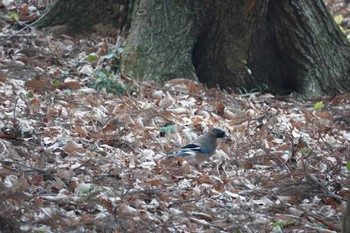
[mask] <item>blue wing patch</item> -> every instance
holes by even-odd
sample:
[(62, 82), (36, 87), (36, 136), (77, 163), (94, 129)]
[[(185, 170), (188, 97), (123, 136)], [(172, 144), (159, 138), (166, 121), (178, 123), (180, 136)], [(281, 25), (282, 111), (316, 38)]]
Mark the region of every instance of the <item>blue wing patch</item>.
[(204, 153), (212, 153), (213, 151), (213, 149), (207, 148), (201, 148), (200, 147), (199, 152)]
[(186, 151), (191, 151), (201, 153), (211, 153), (215, 150), (214, 149), (206, 148), (202, 148), (195, 144), (189, 144), (181, 148), (181, 151), (185, 152)]

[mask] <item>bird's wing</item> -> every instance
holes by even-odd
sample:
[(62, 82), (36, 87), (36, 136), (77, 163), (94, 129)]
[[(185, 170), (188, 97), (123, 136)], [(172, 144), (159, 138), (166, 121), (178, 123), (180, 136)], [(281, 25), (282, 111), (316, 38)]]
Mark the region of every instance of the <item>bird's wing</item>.
[(191, 151), (201, 153), (211, 153), (216, 149), (214, 148), (208, 148), (200, 147), (199, 145), (195, 144), (189, 144), (185, 146), (180, 149), (181, 152), (187, 152)]

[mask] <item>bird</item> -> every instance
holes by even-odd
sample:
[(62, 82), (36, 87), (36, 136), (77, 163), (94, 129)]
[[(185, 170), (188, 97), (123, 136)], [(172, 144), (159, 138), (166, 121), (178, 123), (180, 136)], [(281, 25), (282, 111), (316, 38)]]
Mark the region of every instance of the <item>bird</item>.
[(170, 158), (185, 157), (189, 158), (192, 162), (196, 164), (200, 164), (207, 160), (211, 156), (215, 153), (217, 145), (217, 139), (222, 139), (227, 140), (228, 138), (225, 132), (222, 130), (218, 128), (213, 128), (212, 130), (201, 136), (193, 142), (185, 146), (180, 148), (178, 152), (175, 154), (171, 154), (166, 156), (166, 158)]

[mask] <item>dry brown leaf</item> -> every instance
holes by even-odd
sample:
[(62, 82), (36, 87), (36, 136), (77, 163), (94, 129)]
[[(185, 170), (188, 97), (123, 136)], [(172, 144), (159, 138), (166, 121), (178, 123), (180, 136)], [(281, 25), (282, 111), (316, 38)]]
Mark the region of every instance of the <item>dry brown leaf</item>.
[(168, 111), (161, 111), (160, 114), (160, 116), (170, 121), (171, 123), (174, 120), (178, 121), (182, 121), (182, 118), (181, 118), (173, 113), (174, 112)]
[(56, 109), (55, 109), (50, 106), (49, 106), (46, 113), (46, 121), (49, 122), (50, 122), (53, 116), (57, 115), (57, 113)]
[(62, 148), (65, 152), (70, 153), (78, 151), (81, 151), (83, 148), (83, 146), (72, 141), (73, 142), (69, 142)]
[(37, 207), (41, 207), (45, 206), (45, 203), (43, 199), (39, 197), (35, 197), (37, 198), (34, 198), (32, 203), (33, 205), (33, 206)]
[(25, 83), (25, 87), (28, 87), (26, 88), (31, 89), (37, 92), (42, 93), (50, 90), (54, 90), (55, 88), (50, 82), (42, 80), (37, 79), (33, 79), (33, 80), (28, 81)]
[(304, 123), (299, 121), (300, 122), (295, 121), (294, 119), (290, 119), (290, 122), (292, 126), (293, 127), (299, 130), (300, 131), (304, 128), (305, 124)]
[(223, 116), (225, 115), (225, 108), (226, 108), (224, 104), (222, 102), (218, 102), (220, 103), (217, 103), (216, 107), (216, 111), (218, 115)]
[(65, 82), (60, 84), (59, 87), (59, 89), (64, 89), (77, 90), (81, 88), (81, 84), (78, 82), (72, 81), (68, 81), (70, 82)]
[(221, 178), (221, 179), (224, 184), (227, 184), (232, 181), (231, 180), (230, 178)]
[(187, 84), (187, 88), (190, 93), (193, 93), (198, 94), (200, 91), (196, 83), (194, 82), (190, 82)]
[(84, 223), (89, 223), (91, 220), (91, 215), (87, 213), (86, 213), (82, 215), (80, 219), (81, 222)]
[(74, 125), (74, 129), (76, 133), (77, 133), (82, 137), (86, 137), (86, 132), (79, 126), (78, 125)]
[(3, 177), (4, 177), (12, 173), (12, 172), (13, 171), (6, 168), (2, 168), (1, 166), (0, 171), (0, 176)]
[(176, 79), (169, 80), (166, 85), (167, 86), (173, 86), (178, 90), (183, 88), (181, 87), (186, 87), (187, 91), (188, 90), (187, 86), (197, 85), (197, 83), (192, 80), (180, 78), (176, 78)]
[(192, 215), (198, 218), (203, 219), (207, 221), (212, 221), (213, 219), (213, 217), (207, 214), (203, 213), (195, 213)]
[(167, 201), (168, 197), (166, 195), (160, 194), (158, 197), (160, 201), (164, 202)]
[(113, 209), (113, 205), (111, 201), (107, 199), (100, 197), (101, 198), (97, 198), (97, 199), (102, 206), (104, 206), (108, 211), (112, 211)]
[(159, 106), (163, 108), (167, 108), (172, 106), (173, 105), (175, 101), (172, 96), (171, 96), (169, 92), (166, 92), (166, 94), (164, 98), (159, 102)]
[(330, 119), (332, 116), (331, 112), (327, 111), (317, 111), (316, 110), (315, 115), (321, 118), (322, 119)]
[(192, 124), (196, 125), (197, 124), (201, 124), (199, 123), (203, 122), (203, 117), (201, 116), (193, 116), (190, 118), (192, 122)]
[(212, 184), (213, 182), (210, 178), (209, 176), (205, 175), (203, 176), (198, 178), (194, 178), (192, 179), (200, 183), (205, 183)]
[(22, 17), (26, 15), (27, 15), (29, 7), (29, 5), (27, 4), (23, 4), (23, 6), (20, 12), (20, 19), (22, 22)]
[(36, 98), (34, 98), (29, 101), (30, 110), (35, 113), (40, 109), (41, 102)]
[(77, 187), (79, 184), (77, 180), (73, 180), (72, 182), (71, 180), (70, 186), (70, 190), (74, 191)]
[(151, 185), (158, 186), (162, 185), (163, 183), (163, 181), (158, 179), (149, 179), (151, 180), (146, 180), (146, 183)]
[(33, 21), (37, 19), (38, 18), (38, 14), (34, 13), (32, 13), (32, 14), (24, 16), (20, 16), (20, 20), (23, 21)]
[(283, 145), (279, 145), (281, 146), (277, 147), (277, 151), (285, 151), (291, 149), (291, 145), (285, 144)]
[(108, 46), (107, 42), (104, 41), (96, 53), (97, 56), (100, 57), (106, 55), (108, 51)]
[(327, 197), (329, 198), (326, 198), (326, 202), (328, 206), (329, 205), (333, 207), (334, 209), (338, 209), (337, 208), (339, 205), (335, 199), (331, 197)]
[(102, 130), (102, 132), (115, 131), (116, 130), (116, 126), (110, 122), (104, 126)]
[(245, 115), (238, 115), (234, 113), (227, 109), (225, 109), (224, 116), (225, 118), (233, 121), (233, 123), (236, 122), (238, 123), (242, 121), (241, 120), (245, 118)]
[(253, 164), (248, 162), (242, 162), (238, 164), (240, 165), (239, 166), (243, 168), (244, 169), (249, 170), (253, 168)]

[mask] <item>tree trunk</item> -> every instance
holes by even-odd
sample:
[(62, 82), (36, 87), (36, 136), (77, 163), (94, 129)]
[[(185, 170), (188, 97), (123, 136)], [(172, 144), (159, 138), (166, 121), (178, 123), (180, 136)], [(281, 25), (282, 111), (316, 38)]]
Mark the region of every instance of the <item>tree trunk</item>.
[(38, 28), (47, 28), (56, 33), (81, 34), (96, 32), (105, 36), (110, 35), (114, 36), (117, 34), (122, 34), (122, 30), (127, 30), (128, 25), (127, 21), (129, 9), (129, 0), (90, 0), (87, 2), (84, 0), (57, 0), (54, 5), (45, 17), (38, 24)]
[(191, 60), (192, 56), (192, 50), (197, 37), (198, 31), (197, 27), (199, 23), (197, 19), (197, 12), (200, 8), (200, 4), (192, 3), (192, 1), (151, 0), (141, 0), (138, 5), (134, 8), (133, 17), (132, 28), (122, 61), (123, 67), (123, 72), (133, 77), (145, 80), (165, 80), (182, 77), (180, 78), (196, 79), (197, 77)]
[[(262, 75), (262, 81), (269, 77), (269, 73), (275, 74), (269, 78), (268, 83), (271, 83), (276, 78), (281, 85), (298, 92), (308, 96), (318, 96), (324, 94), (333, 94), (347, 92), (350, 88), (350, 81), (349, 77), (350, 71), (350, 47), (345, 37), (338, 28), (327, 11), (324, 3), (320, 0), (308, 1), (292, 0), (290, 1), (284, 0), (282, 1), (270, 1), (267, 13), (267, 23), (269, 23), (270, 41), (269, 45), (274, 45), (270, 50), (275, 52), (267, 57), (262, 55), (259, 62), (251, 61), (252, 69), (258, 74)], [(257, 51), (262, 51), (266, 45), (262, 44), (259, 37), (255, 41), (260, 43), (257, 48)], [(277, 63), (275, 64), (268, 61), (270, 57)], [(272, 72), (266, 72), (265, 67), (272, 69)]]
[[(240, 0), (232, 1), (198, 0), (177, 1), (169, 0), (139, 0), (131, 1), (134, 5), (130, 35), (122, 59), (122, 72), (132, 77), (145, 80), (158, 80), (162, 81), (175, 78), (199, 79), (210, 87), (219, 86), (223, 88), (250, 91), (256, 88), (267, 90), (276, 93), (288, 93), (294, 91), (308, 97), (348, 92), (350, 88), (350, 47), (344, 36), (333, 21), (322, 0), (309, 1), (305, 0)], [(60, 0), (54, 8), (50, 22), (63, 23), (62, 18), (67, 17), (71, 8), (81, 13), (73, 13), (81, 19), (68, 19), (68, 24), (76, 33), (79, 28), (90, 28), (94, 25), (112, 23), (111, 19), (125, 19), (125, 12), (116, 7), (112, 7), (115, 1), (122, 5), (122, 0), (116, 1), (108, 0), (104, 6), (95, 0), (87, 4), (81, 0), (71, 3), (66, 0)], [(121, 28), (122, 24), (114, 26)]]

